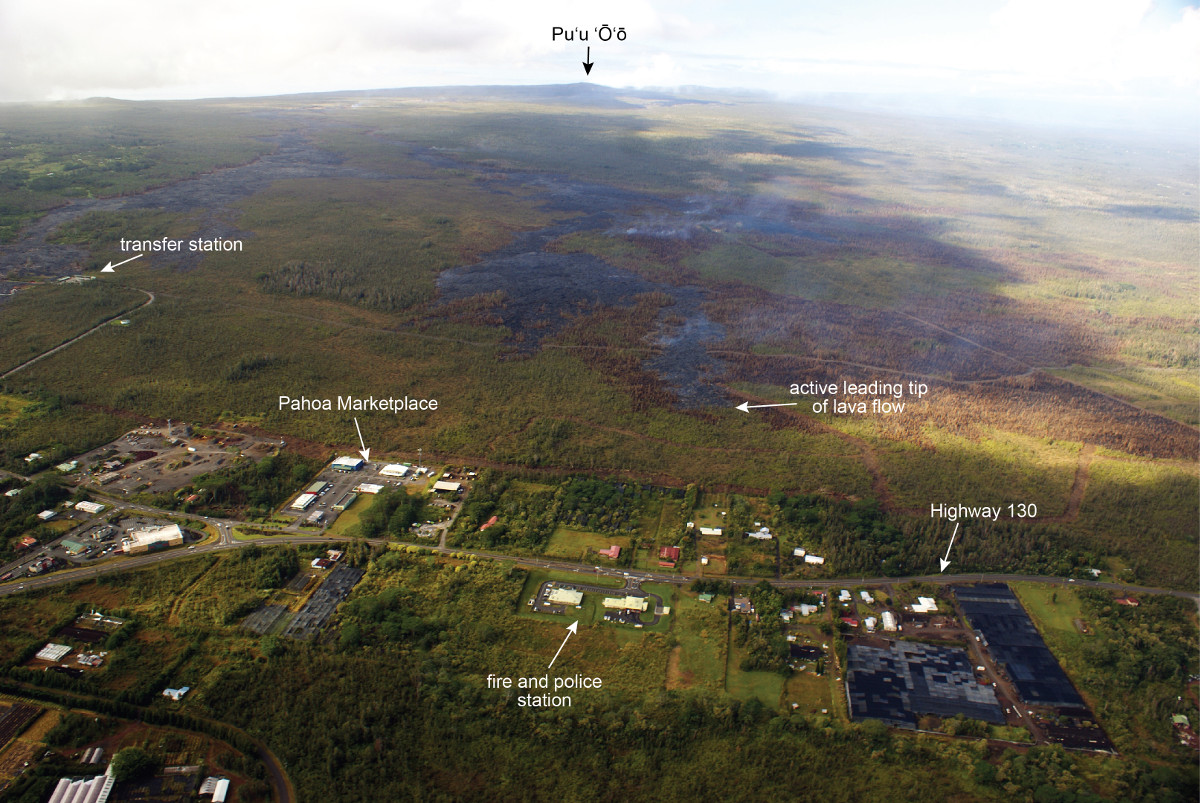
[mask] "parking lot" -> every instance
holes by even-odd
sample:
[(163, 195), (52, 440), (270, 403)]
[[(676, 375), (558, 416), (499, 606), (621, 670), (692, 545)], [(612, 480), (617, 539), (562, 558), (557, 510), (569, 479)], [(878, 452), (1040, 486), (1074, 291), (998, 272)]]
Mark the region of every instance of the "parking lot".
[[(292, 529), (311, 528), (316, 529), (331, 526), (343, 512), (333, 508), (359, 486), (379, 486), (381, 490), (404, 488), (415, 488), (423, 491), (431, 485), (433, 478), (441, 475), (441, 468), (423, 469), (414, 466), (404, 478), (380, 475), (381, 470), (390, 463), (386, 461), (373, 461), (354, 471), (341, 471), (328, 466), (311, 482), (297, 489), (277, 513), (278, 518), (290, 520)], [(316, 499), (304, 510), (292, 509), (291, 504), (314, 482), (324, 483), (325, 487), (316, 495)], [(453, 517), (461, 503), (447, 498), (433, 498), (430, 504), (445, 509), (447, 517)], [(429, 525), (419, 522), (424, 531), (417, 534), (428, 538), (440, 537), (443, 527), (436, 523)], [(355, 504), (369, 507), (373, 498), (372, 492), (359, 492)], [(316, 511), (322, 514), (319, 523), (310, 523), (310, 518)]]

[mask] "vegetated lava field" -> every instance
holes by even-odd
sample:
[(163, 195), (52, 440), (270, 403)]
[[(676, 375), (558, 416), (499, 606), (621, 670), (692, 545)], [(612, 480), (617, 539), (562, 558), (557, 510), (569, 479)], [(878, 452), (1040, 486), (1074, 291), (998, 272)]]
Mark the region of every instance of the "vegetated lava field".
[[(14, 290), (0, 315), (25, 315), (34, 327), (54, 318), (57, 277), (97, 268), (111, 257), (115, 236), (239, 237), (247, 244), (243, 254), (152, 254), (96, 281), (125, 291), (112, 315), (143, 302), (131, 288), (158, 294), (125, 330), (110, 327), (13, 375), (15, 391), (57, 393), (93, 410), (201, 421), (246, 419), (266, 431), (340, 448), (350, 444), (348, 421), (276, 410), (277, 395), (409, 393), (440, 400), (437, 415), (372, 421), (378, 448), (537, 471), (617, 471), (680, 487), (696, 481), (757, 493), (773, 489), (875, 499), (886, 512), (912, 517), (935, 501), (1038, 501), (1046, 524), (1067, 525), (1128, 557), (1145, 526), (1172, 549), (1194, 548), (1200, 441), (1196, 427), (1196, 186), (1178, 178), (1191, 152), (1175, 143), (1127, 141), (1115, 132), (1074, 135), (995, 124), (938, 121), (738, 100), (531, 87), (495, 94), (459, 89), (221, 102), (220, 114), (257, 121), (252, 136), (222, 122), (201, 133), (234, 152), (263, 154), (112, 198), (74, 191), (0, 247), (0, 282)], [(789, 395), (791, 383), (926, 382), (930, 391), (891, 415), (815, 413), (812, 398)], [(48, 331), (8, 358), (24, 361), (63, 339)], [(796, 405), (737, 413), (740, 401)], [(1128, 510), (1165, 510), (1144, 523)]]

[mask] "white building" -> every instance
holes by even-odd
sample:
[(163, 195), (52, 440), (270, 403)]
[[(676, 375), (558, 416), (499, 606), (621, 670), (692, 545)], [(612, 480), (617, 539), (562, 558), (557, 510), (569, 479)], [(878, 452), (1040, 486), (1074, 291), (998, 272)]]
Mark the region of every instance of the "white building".
[(177, 689), (175, 688), (166, 688), (162, 693), (163, 696), (177, 702), (183, 698), (190, 690), (189, 686), (184, 686)]
[(163, 526), (153, 527), (132, 531), (125, 536), (122, 541), (122, 550), (127, 554), (136, 554), (183, 544), (183, 532), (177, 523)]
[(291, 505), (291, 509), (301, 511), (305, 510), (315, 502), (318, 497), (316, 494), (310, 493), (303, 493), (296, 498)]
[(820, 609), (818, 605), (802, 603), (796, 608), (802, 617), (806, 617), (817, 613)]
[(898, 630), (898, 623), (894, 614), (890, 611), (884, 611), (881, 616), (884, 630), (890, 632), (894, 632)]
[(874, 604), (874, 599), (870, 593), (863, 589), (860, 593), (860, 597), (864, 603), (870, 604)]
[(75, 509), (84, 512), (94, 515), (99, 513), (105, 509), (106, 505), (88, 501), (82, 501), (75, 504)]
[(758, 540), (769, 540), (773, 537), (768, 527), (761, 527), (758, 531), (745, 533), (749, 537)]
[(44, 510), (37, 515), (38, 519), (42, 521), (48, 521), (52, 519), (57, 515), (55, 511), (51, 510)]
[(334, 460), (331, 466), (336, 471), (348, 472), (361, 470), (365, 464), (364, 460), (360, 457), (346, 456), (341, 456)]
[(49, 799), (49, 803), (107, 803), (116, 781), (114, 777), (107, 773), (89, 778), (75, 778), (65, 777), (60, 779)]
[(936, 612), (938, 608), (936, 601), (932, 598), (926, 597), (918, 597), (918, 601), (910, 607), (914, 613), (929, 613)]
[(559, 587), (555, 587), (548, 596), (548, 600), (551, 604), (576, 606), (582, 603), (583, 596), (582, 592)]
[(874, 633), (876, 629), (877, 623), (877, 619), (874, 617), (869, 617), (864, 620), (865, 627), (868, 633)]
[(434, 492), (451, 492), (456, 493), (460, 491), (462, 487), (461, 483), (444, 481), (439, 480), (434, 483), (433, 488)]
[(356, 493), (377, 494), (384, 490), (384, 485), (367, 483), (363, 483), (358, 485), (353, 489)]
[(71, 651), (71, 646), (52, 643), (47, 643), (36, 655), (37, 659), (54, 662), (59, 661)]
[(723, 529), (718, 527), (717, 528), (711, 527), (702, 527), (699, 528), (701, 535), (708, 536), (721, 536), (723, 533)]
[(410, 467), (400, 464), (390, 464), (383, 467), (379, 472), (380, 476), (400, 478), (405, 477), (410, 471)]
[(645, 611), (648, 606), (648, 597), (641, 597), (627, 596), (622, 598), (604, 598), (603, 603), (604, 608), (616, 609)]
[(839, 602), (846, 603), (850, 602), (852, 600), (852, 596), (849, 590), (844, 589), (839, 592)]
[(825, 561), (825, 558), (812, 554), (805, 554), (804, 558), (805, 564), (818, 565), (823, 565)]

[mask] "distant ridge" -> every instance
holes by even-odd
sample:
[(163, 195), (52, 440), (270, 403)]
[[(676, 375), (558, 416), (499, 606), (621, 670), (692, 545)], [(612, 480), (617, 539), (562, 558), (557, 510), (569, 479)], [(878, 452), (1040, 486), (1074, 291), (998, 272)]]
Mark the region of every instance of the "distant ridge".
[[(673, 91), (617, 88), (586, 82), (536, 85), (478, 85), (390, 88), (289, 94), (235, 99), (242, 100), (283, 99), (305, 101), (343, 99), (399, 99), (406, 98), (436, 101), (472, 101), (489, 100), (580, 105), (595, 108), (632, 108), (649, 103), (669, 105), (682, 104), (702, 104), (718, 102), (714, 99), (681, 94)], [(733, 100), (733, 94), (712, 89), (713, 94), (723, 94)], [(697, 95), (707, 91), (696, 86)]]

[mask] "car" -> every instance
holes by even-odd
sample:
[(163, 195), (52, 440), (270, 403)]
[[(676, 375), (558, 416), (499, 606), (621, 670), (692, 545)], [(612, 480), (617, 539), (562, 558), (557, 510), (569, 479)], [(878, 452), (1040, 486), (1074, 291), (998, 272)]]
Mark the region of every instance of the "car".
[(196, 549), (196, 545), (192, 545), (187, 547), (188, 550), (192, 550)]

